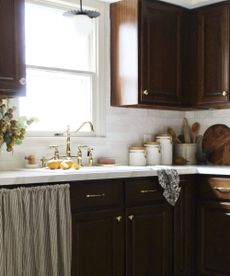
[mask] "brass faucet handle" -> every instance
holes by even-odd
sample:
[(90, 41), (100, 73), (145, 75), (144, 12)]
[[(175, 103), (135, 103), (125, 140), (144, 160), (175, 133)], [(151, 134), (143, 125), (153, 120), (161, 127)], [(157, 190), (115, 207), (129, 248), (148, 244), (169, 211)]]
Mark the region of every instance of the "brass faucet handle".
[(88, 161), (88, 165), (91, 166), (93, 166), (93, 152), (92, 154), (93, 148), (88, 148), (87, 152), (87, 156), (89, 157)]
[(54, 158), (55, 160), (60, 159), (60, 153), (59, 155), (58, 145), (51, 145), (48, 147), (52, 149), (53, 147), (54, 151)]
[(43, 168), (47, 166), (47, 158), (46, 160), (45, 156), (42, 156), (41, 160), (40, 158), (41, 166)]

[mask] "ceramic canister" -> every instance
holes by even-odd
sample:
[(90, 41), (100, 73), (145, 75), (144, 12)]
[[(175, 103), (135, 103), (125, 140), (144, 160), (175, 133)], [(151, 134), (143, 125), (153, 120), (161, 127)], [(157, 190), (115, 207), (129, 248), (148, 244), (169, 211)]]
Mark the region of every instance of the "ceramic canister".
[(161, 165), (172, 165), (173, 161), (173, 152), (172, 137), (168, 134), (161, 134), (156, 136), (156, 141), (160, 143), (161, 151)]
[(161, 156), (160, 145), (158, 142), (148, 141), (150, 142), (146, 142), (144, 145), (146, 149), (147, 159), (147, 165), (160, 165), (161, 160)]
[(144, 147), (134, 146), (133, 146), (129, 148), (129, 165), (134, 166), (145, 166), (146, 164), (146, 151)]

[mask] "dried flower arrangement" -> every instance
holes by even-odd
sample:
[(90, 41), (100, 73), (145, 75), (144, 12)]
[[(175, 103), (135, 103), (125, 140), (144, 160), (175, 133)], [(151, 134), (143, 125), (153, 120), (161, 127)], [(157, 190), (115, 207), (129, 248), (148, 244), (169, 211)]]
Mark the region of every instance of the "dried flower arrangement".
[(21, 144), (23, 139), (24, 139), (26, 131), (26, 128), (30, 125), (36, 120), (35, 118), (29, 119), (26, 117), (20, 117), (16, 119), (14, 119), (14, 117), (13, 113), (15, 112), (16, 108), (15, 106), (11, 108), (8, 108), (6, 104), (0, 98), (0, 146), (2, 146), (5, 142), (6, 146), (6, 150), (11, 153), (13, 150), (13, 146), (16, 144)]

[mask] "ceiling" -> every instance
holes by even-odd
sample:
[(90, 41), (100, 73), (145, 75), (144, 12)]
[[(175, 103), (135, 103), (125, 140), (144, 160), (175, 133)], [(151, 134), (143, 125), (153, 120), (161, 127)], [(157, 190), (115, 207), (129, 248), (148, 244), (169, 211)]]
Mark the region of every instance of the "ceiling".
[(221, 2), (224, 0), (160, 0), (162, 1), (175, 4), (188, 8), (193, 8), (206, 5), (219, 2)]

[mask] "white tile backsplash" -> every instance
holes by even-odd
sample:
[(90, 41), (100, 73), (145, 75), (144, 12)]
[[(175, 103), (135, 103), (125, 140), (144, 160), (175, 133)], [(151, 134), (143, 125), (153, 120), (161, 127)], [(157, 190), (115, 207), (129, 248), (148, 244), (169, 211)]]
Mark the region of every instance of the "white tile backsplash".
[[(142, 144), (144, 133), (151, 133), (155, 135), (160, 132), (165, 132), (169, 126), (174, 128), (177, 133), (180, 133), (182, 125), (182, 119), (186, 116), (191, 124), (196, 121), (200, 121), (201, 127), (200, 134), (203, 134), (206, 129), (210, 126), (217, 123), (222, 123), (230, 126), (230, 110), (225, 110), (191, 111), (187, 112), (179, 111), (152, 110), (142, 109), (124, 108), (110, 107), (108, 103), (106, 115), (106, 128), (107, 130), (106, 137), (74, 137), (71, 141), (71, 149), (73, 154), (76, 154), (78, 144), (86, 144), (94, 148), (94, 157), (95, 161), (99, 157), (108, 157), (115, 158), (118, 164), (128, 164), (128, 147), (133, 144)], [(28, 137), (24, 140), (22, 145), (14, 147), (14, 153), (7, 153), (4, 146), (0, 149), (0, 169), (2, 170), (23, 167), (25, 163), (24, 156), (30, 154), (35, 154), (38, 160), (44, 155), (48, 157), (52, 156), (53, 150), (48, 149), (50, 144), (56, 144), (60, 145), (60, 152), (65, 153), (65, 138), (36, 138)]]
[(198, 111), (186, 112), (185, 115), (188, 119), (190, 124), (191, 124), (197, 121), (200, 122), (201, 126), (200, 130), (200, 134), (204, 134), (204, 133), (209, 126), (216, 124), (224, 124), (230, 127), (230, 110), (226, 109), (219, 109), (217, 110), (212, 110)]

